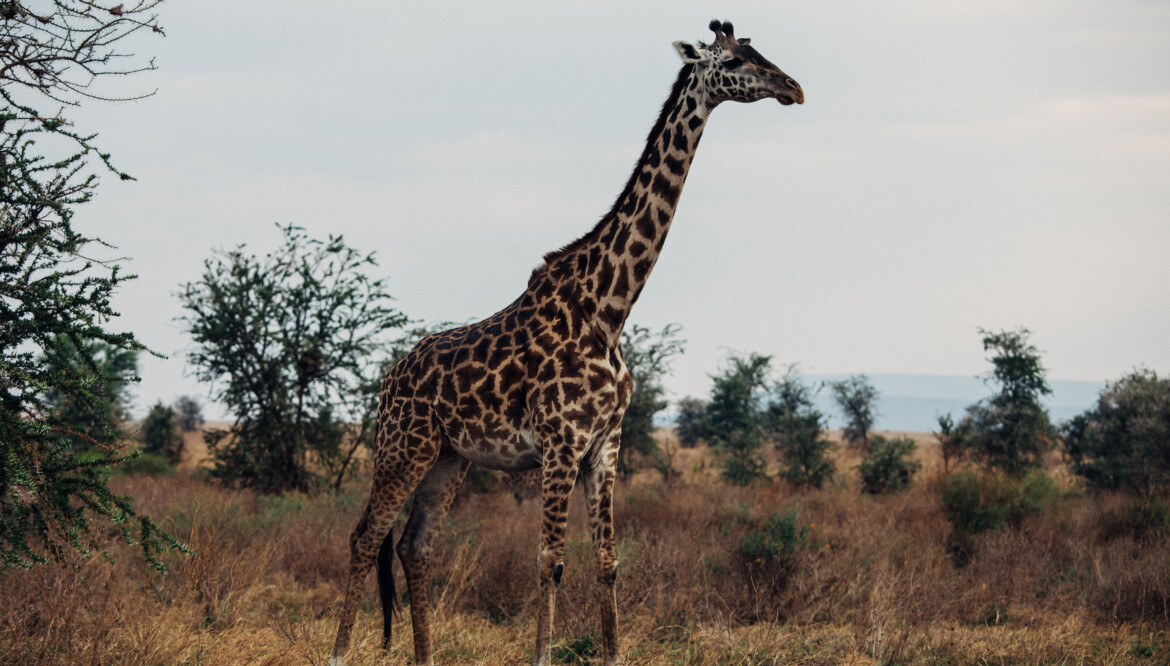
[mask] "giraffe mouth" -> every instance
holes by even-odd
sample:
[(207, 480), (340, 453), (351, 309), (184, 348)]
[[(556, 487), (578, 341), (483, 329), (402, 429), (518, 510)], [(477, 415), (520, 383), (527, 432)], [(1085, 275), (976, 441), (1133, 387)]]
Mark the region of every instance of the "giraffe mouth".
[(804, 94), (802, 89), (798, 88), (795, 90), (785, 90), (776, 95), (777, 101), (782, 105), (787, 106), (795, 104), (804, 104)]
[(796, 82), (790, 79), (786, 79), (785, 83), (788, 85), (777, 91), (775, 97), (780, 104), (786, 106), (794, 104), (803, 104), (805, 100), (803, 90)]

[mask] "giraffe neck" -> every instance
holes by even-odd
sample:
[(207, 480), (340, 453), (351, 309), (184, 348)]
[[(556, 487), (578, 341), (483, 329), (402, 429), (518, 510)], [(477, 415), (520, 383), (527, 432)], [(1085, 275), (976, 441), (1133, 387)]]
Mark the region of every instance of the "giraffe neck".
[(659, 256), (671, 225), (679, 197), (709, 113), (708, 102), (699, 95), (699, 74), (690, 64), (682, 69), (655, 125), (649, 135), (643, 152), (625, 188), (611, 209), (589, 233), (559, 251), (546, 255), (544, 267), (552, 280), (561, 283), (571, 280), (577, 284), (577, 302), (597, 333), (611, 346), (619, 344), (621, 331)]

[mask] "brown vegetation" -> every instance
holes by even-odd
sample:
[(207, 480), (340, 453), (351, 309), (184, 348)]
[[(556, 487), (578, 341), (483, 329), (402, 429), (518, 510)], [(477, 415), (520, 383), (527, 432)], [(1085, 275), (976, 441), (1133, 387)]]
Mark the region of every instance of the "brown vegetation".
[[(747, 490), (719, 484), (705, 448), (677, 450), (674, 468), (682, 474), (667, 485), (649, 471), (618, 487), (619, 591), (623, 651), (629, 664), (1110, 663), (1166, 663), (1170, 658), (1170, 539), (1164, 529), (1138, 530), (1126, 522), (1131, 503), (1121, 496), (1085, 496), (1052, 460), (1049, 468), (1064, 493), (1056, 506), (1009, 529), (977, 535), (969, 564), (958, 568), (945, 551), (949, 527), (937, 493), (939, 457), (928, 436), (918, 438), (925, 469), (906, 491), (884, 497), (859, 493), (853, 452), (839, 452), (840, 479), (821, 490), (797, 492), (776, 481)], [(4, 575), (0, 622), (0, 663), (301, 664), (327, 661), (347, 558), (348, 534), (363, 502), (364, 487), (355, 485), (336, 495), (267, 497), (210, 486), (193, 473), (165, 477), (119, 477), (111, 485), (137, 498), (139, 510), (188, 543), (197, 554), (169, 559), (170, 575), (161, 578), (136, 559), (133, 550), (111, 540), (112, 562), (98, 556), (78, 563), (75, 571), (47, 567)], [(479, 664), (520, 663), (532, 657), (538, 507), (536, 501), (518, 505), (509, 494), (467, 494), (457, 500), (433, 565), (437, 662)], [(575, 499), (556, 625), (557, 653), (565, 662), (598, 648), (590, 543)], [(355, 633), (352, 663), (402, 663), (411, 655), (408, 605), (387, 656), (379, 650), (381, 620), (372, 584)], [(799, 529), (786, 555), (752, 557), (744, 544), (774, 516), (788, 516)]]

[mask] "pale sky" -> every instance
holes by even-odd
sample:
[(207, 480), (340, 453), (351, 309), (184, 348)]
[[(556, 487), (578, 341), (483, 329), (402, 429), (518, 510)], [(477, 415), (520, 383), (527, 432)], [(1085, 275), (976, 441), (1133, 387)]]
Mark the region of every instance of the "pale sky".
[(95, 201), (77, 212), (77, 227), (113, 244), (139, 279), (126, 284), (115, 300), (117, 330), (129, 330), (169, 360), (143, 359), (136, 411), (185, 393), (207, 398), (186, 367), (178, 285), (198, 278), (212, 250), (242, 244), (262, 255), (280, 242), (274, 222), (300, 224), (317, 238), (339, 233), (361, 251), (374, 251), (400, 310), (418, 319), (463, 321), (487, 316), (514, 300), (540, 257), (589, 230), (618, 196), (680, 65), (672, 40), (709, 40), (708, 20), (724, 19), (805, 88), (804, 106), (723, 104), (713, 113), (680, 202), (671, 236), (630, 321), (654, 327), (677, 321), (688, 344), (666, 383), (675, 396), (703, 395), (727, 350), (772, 353), (778, 366), (796, 362), (807, 373), (912, 373), (974, 376), (988, 370), (977, 329), (1030, 328), (1052, 379), (1110, 381), (1139, 365), (1170, 374), (1170, 4), (1161, 1), (793, 2), (661, 3), (576, 2), (426, 3), (172, 0), (161, 8), (166, 39), (142, 38), (134, 50), (155, 55), (159, 70), (129, 83), (156, 96), (134, 103), (91, 105), (71, 116), (137, 183), (105, 178)]

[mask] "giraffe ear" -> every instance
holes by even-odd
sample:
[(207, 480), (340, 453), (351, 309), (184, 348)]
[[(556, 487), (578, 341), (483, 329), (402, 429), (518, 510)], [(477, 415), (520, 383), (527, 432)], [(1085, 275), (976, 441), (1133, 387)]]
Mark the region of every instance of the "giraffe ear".
[(749, 45), (752, 39), (748, 38), (740, 38), (737, 40), (739, 45)]
[(689, 42), (677, 41), (672, 44), (678, 51), (684, 63), (693, 64), (708, 62), (711, 58), (711, 52), (699, 45)]

